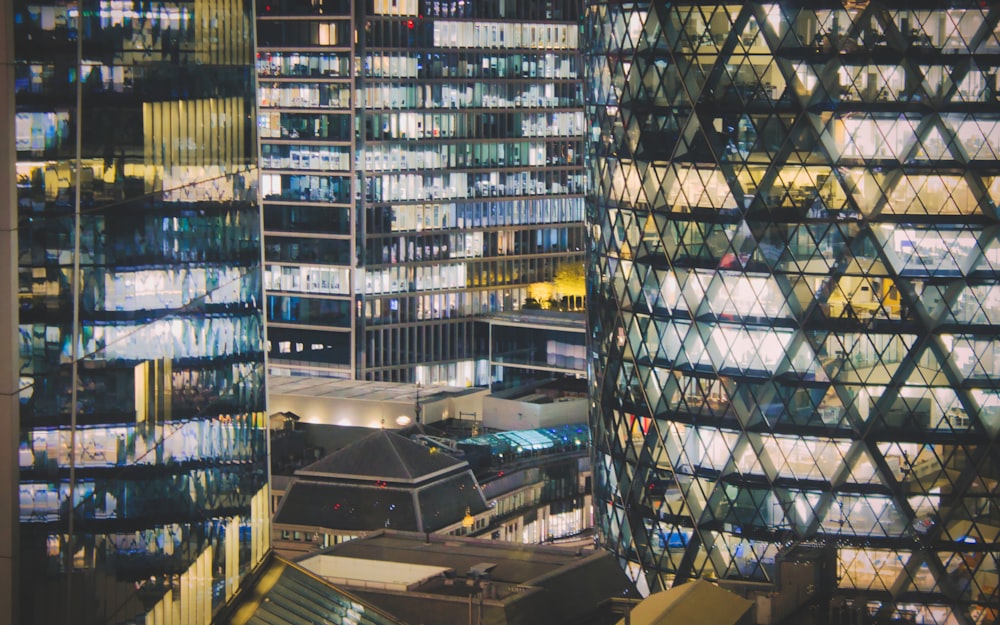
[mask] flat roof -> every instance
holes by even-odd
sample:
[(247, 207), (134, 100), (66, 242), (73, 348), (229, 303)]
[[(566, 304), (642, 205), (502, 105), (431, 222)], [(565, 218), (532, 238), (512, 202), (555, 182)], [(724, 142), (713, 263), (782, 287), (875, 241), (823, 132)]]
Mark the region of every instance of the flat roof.
[(345, 399), (368, 401), (395, 402), (412, 404), (419, 398), (421, 403), (436, 401), (449, 396), (466, 394), (486, 391), (481, 388), (470, 388), (443, 386), (418, 386), (414, 384), (393, 383), (372, 381), (355, 381), (320, 377), (298, 376), (270, 376), (268, 380), (268, 393), (272, 396), (277, 395), (300, 396), (316, 398)]
[(529, 327), (539, 329), (548, 329), (564, 331), (586, 333), (586, 315), (582, 313), (573, 313), (530, 309), (500, 313), (484, 317), (485, 321), (495, 325)]
[[(365, 536), (327, 548), (320, 554), (371, 561), (376, 568), (382, 563), (433, 568), (415, 569), (408, 581), (416, 579), (419, 571), (449, 570), (443, 574), (411, 585), (406, 590), (345, 581), (344, 586), (364, 599), (407, 622), (428, 625), (451, 625), (468, 622), (470, 606), (476, 603), (480, 622), (496, 625), (568, 625), (589, 622), (603, 612), (613, 598), (634, 593), (635, 589), (612, 554), (601, 550), (510, 543), (483, 539), (387, 530), (379, 530)], [(601, 617), (600, 623), (613, 623), (615, 619)], [(347, 569), (346, 573), (354, 577), (354, 569)]]
[(490, 570), (491, 581), (517, 585), (528, 584), (553, 574), (564, 568), (577, 566), (595, 551), (575, 551), (566, 548), (529, 545), (482, 539), (462, 538), (432, 534), (428, 537), (410, 532), (389, 531), (377, 532), (334, 546), (323, 552), (343, 557), (429, 566), (454, 569), (459, 577), (464, 575), (478, 565), (487, 562), (497, 565)]
[(299, 566), (316, 574), (333, 584), (354, 585), (376, 588), (394, 589), (404, 591), (435, 577), (443, 576), (452, 569), (447, 567), (388, 561), (381, 561), (324, 554), (318, 554), (298, 561)]

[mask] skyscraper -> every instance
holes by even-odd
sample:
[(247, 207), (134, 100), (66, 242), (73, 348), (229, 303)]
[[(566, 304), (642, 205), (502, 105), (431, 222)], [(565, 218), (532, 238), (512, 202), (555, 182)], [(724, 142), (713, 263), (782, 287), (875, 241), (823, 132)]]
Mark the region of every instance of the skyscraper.
[(816, 592), (856, 600), (879, 619), (910, 618), (920, 623), (987, 622), (997, 615), (998, 501), (1000, 407), (997, 328), (1000, 323), (1000, 248), (996, 238), (1000, 140), (996, 77), (1000, 12), (995, 2), (913, 4), (898, 2), (593, 2), (587, 7), (587, 66), (595, 196), (589, 216), (593, 242), (590, 283), (595, 441), (595, 504), (602, 540), (651, 591), (695, 577), (769, 582), (782, 547), (805, 543), (824, 545), (836, 553), (836, 582)]
[(583, 116), (578, 49), (579, 3), (574, 0), (474, 2), (463, 0), (327, 0), (310, 3), (261, 1), (259, 12), (258, 72), (261, 83), (262, 183), (266, 236), (266, 284), (271, 370), (280, 373), (313, 373), (348, 378), (461, 385), (488, 383), (487, 337), (476, 331), (475, 316), (520, 308), (528, 296), (528, 284), (553, 280), (559, 267), (583, 262)]
[(16, 2), (13, 10), (15, 146), (16, 199), (18, 247), (19, 317), (7, 327), (10, 346), (20, 352), (20, 440), (7, 445), (19, 467), (19, 603), (21, 623), (207, 622), (269, 548), (260, 220), (257, 199), (253, 8), (248, 3), (216, 0), (145, 2), (104, 1), (82, 4), (40, 1)]

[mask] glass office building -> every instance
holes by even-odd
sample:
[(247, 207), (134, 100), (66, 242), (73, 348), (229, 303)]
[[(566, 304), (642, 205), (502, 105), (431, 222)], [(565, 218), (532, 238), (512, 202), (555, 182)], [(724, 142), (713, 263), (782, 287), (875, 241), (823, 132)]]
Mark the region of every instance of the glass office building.
[(20, 438), (14, 448), (20, 472), (19, 606), (22, 623), (206, 623), (268, 550), (268, 522), (261, 233), (258, 187), (252, 4), (230, 0), (140, 2), (103, 0), (82, 4), (28, 0), (14, 3), (16, 198), (18, 246), (19, 318), (10, 333), (20, 354)]
[(1000, 459), (995, 442), (1000, 425), (1000, 245), (995, 236), (1000, 196), (1000, 119), (996, 76), (1000, 46), (997, 3), (805, 2), (591, 2), (586, 10), (586, 69), (595, 195), (587, 214), (592, 231), (591, 300), (596, 505), (601, 537), (650, 592), (694, 577), (770, 582), (782, 547), (808, 542), (826, 545), (836, 552), (836, 582), (815, 592), (856, 599), (877, 619), (908, 618), (921, 623), (980, 623), (997, 618)]
[(528, 284), (552, 280), (563, 264), (581, 264), (584, 256), (582, 139), (584, 122), (578, 49), (580, 4), (574, 0), (504, 0), (488, 3), (458, 0), (324, 0), (311, 3), (260, 0), (258, 73), (261, 84), (262, 182), (266, 246), (265, 278), (271, 371), (278, 373), (311, 373), (350, 378), (465, 386), (489, 383), (488, 338), (475, 330), (474, 316), (519, 309), (528, 296)]

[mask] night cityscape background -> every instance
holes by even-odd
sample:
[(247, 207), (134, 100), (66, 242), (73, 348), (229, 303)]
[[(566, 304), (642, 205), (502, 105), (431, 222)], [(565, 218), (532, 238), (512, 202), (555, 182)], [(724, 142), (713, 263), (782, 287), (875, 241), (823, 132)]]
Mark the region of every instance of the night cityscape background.
[(1000, 3), (867, 1), (742, 3), (578, 0), (10, 0), (0, 12), (3, 245), (1, 430), (0, 622), (35, 624), (313, 623), (398, 624), (990, 624), (1000, 619), (1000, 451), (998, 207), (1000, 200)]

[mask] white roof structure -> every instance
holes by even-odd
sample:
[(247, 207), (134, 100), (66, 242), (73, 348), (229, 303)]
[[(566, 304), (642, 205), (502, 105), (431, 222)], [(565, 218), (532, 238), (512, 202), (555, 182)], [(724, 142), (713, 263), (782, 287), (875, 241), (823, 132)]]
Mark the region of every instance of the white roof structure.
[(299, 561), (298, 565), (314, 573), (330, 583), (342, 586), (404, 591), (408, 590), (434, 577), (443, 576), (452, 569), (447, 567), (420, 565), (402, 562), (383, 561), (319, 554)]

